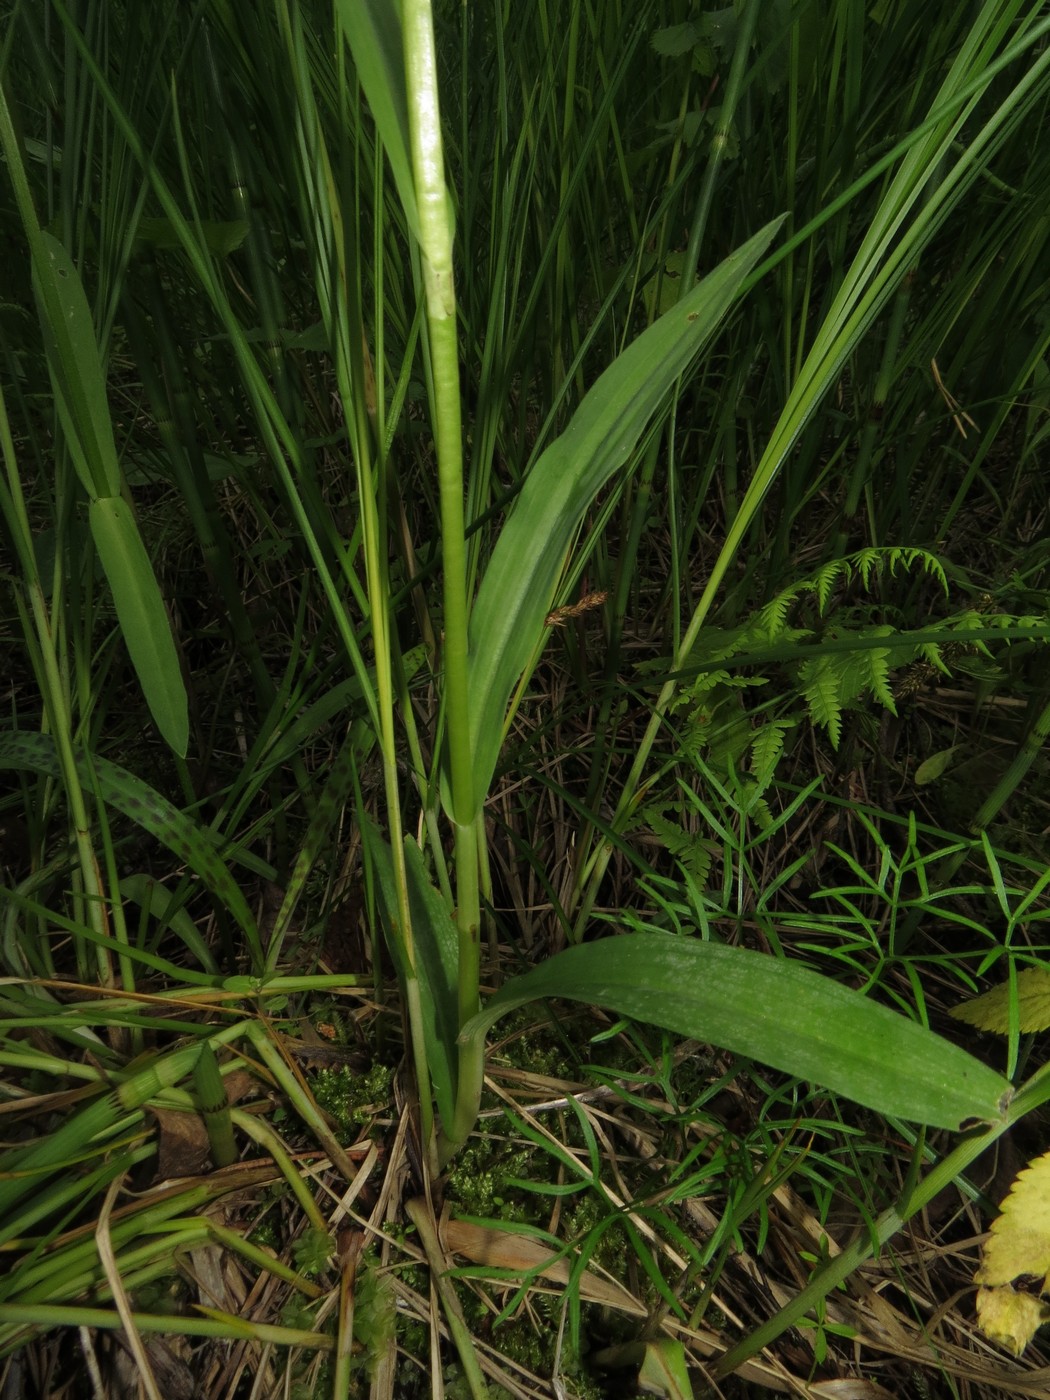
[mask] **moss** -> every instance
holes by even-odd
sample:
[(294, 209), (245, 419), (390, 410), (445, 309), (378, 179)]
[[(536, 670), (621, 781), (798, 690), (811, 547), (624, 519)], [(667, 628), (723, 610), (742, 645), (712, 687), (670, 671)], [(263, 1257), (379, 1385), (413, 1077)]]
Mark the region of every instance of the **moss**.
[(524, 1192), (513, 1184), (525, 1176), (535, 1152), (528, 1148), (511, 1147), (498, 1138), (481, 1138), (472, 1142), (457, 1155), (448, 1174), (446, 1189), (447, 1195), (465, 1214), (502, 1220), (523, 1221), (529, 1219)]
[(331, 1118), (340, 1132), (347, 1137), (353, 1136), (358, 1128), (371, 1121), (377, 1106), (389, 1101), (393, 1072), (390, 1067), (376, 1063), (363, 1073), (355, 1073), (350, 1066), (343, 1065), (323, 1068), (310, 1077), (310, 1086), (317, 1103)]
[(284, 1236), (275, 1215), (271, 1213), (264, 1217), (248, 1236), (249, 1242), (260, 1247), (271, 1249), (279, 1255), (284, 1243)]

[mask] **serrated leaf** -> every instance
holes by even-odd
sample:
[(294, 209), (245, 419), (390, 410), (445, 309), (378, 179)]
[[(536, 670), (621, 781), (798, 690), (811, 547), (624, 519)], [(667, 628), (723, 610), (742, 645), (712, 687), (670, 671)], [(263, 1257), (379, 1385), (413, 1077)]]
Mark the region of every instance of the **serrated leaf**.
[[(867, 664), (867, 686), (873, 695), (891, 715), (897, 716), (896, 704), (889, 683), (889, 673), (894, 653), (889, 649), (872, 649), (864, 653)], [(875, 634), (892, 634), (892, 628), (879, 628)]]
[[(1016, 975), (1016, 992), (1018, 1008), (1018, 1028), (1023, 1033), (1037, 1032), (1050, 1028), (1050, 967), (1028, 967)], [(1004, 983), (977, 997), (952, 1009), (951, 1016), (983, 1030), (1007, 1035), (1010, 1029), (1010, 983)]]
[(1050, 1293), (1050, 1152), (1030, 1164), (1016, 1179), (991, 1229), (975, 1279), (982, 1287), (977, 1300), (978, 1322), (986, 1335), (1020, 1355), (1038, 1327), (1050, 1319), (1050, 1307), (1046, 1301)]
[(786, 735), (788, 731), (794, 728), (794, 720), (774, 720), (762, 725), (755, 734), (751, 742), (751, 753), (750, 768), (757, 781), (759, 792), (763, 791), (771, 782), (783, 751)]
[(89, 510), (90, 529), (103, 567), (110, 585), (122, 634), (151, 713), (163, 738), (178, 756), (185, 757), (188, 744), (188, 703), (180, 665), (160, 590), (131, 508), (121, 496), (112, 495), (92, 500)]
[(649, 933), (619, 936), (568, 948), (509, 982), (461, 1032), (461, 1040), (478, 1040), (501, 1015), (533, 1000), (560, 997), (597, 1005), (763, 1062), (785, 1072), (835, 1090), (882, 1114), (955, 1130), (966, 1120), (1000, 1121), (1014, 1090), (1009, 1081), (964, 1051), (919, 1024), (795, 962), (683, 936)]
[(826, 729), (834, 749), (838, 749), (841, 732), (841, 705), (840, 694), (841, 668), (837, 668), (829, 658), (819, 657), (805, 661), (798, 671), (806, 705), (813, 723)]
[(1003, 1286), (1023, 1277), (1045, 1278), (1050, 1272), (1050, 1151), (1031, 1163), (1019, 1174), (1002, 1204), (1001, 1213), (992, 1224), (990, 1235), (983, 1251), (981, 1266), (974, 1279), (986, 1287)]

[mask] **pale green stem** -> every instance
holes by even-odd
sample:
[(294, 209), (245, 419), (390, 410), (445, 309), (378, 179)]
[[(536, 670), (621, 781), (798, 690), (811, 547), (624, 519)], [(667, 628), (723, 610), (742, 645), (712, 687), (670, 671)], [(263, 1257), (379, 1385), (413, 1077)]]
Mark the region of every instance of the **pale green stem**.
[(441, 1302), (447, 1323), (458, 1352), (472, 1400), (487, 1400), (488, 1392), (470, 1333), (452, 1283), (447, 1276), (448, 1267), (434, 1226), (431, 1209), (424, 1199), (412, 1199), (405, 1203), (406, 1212), (416, 1229), (429, 1264), (432, 1279)]
[(1039, 1071), (1016, 1095), (1002, 1119), (963, 1141), (928, 1174), (912, 1191), (879, 1217), (873, 1230), (867, 1232), (823, 1267), (805, 1288), (770, 1320), (722, 1356), (713, 1366), (712, 1379), (718, 1380), (727, 1376), (772, 1342), (788, 1328), (798, 1323), (936, 1196), (960, 1177), (984, 1151), (1025, 1115), (1050, 1098), (1050, 1070), (1050, 1065)]
[[(433, 393), (431, 404), (439, 480), (443, 573), (444, 633), (443, 652), (452, 818), (454, 827), (457, 908), (455, 912), (459, 941), (458, 974), (458, 1018), (461, 1025), (478, 1010), (480, 926), (479, 871), (473, 766), (469, 726), (467, 554), (465, 536), (462, 434), (451, 218), (445, 176), (432, 11), (429, 0), (405, 0), (402, 15), (413, 172), (417, 203)], [(461, 1063), (460, 1085), (477, 1081), (476, 1068)], [(457, 1126), (469, 1110), (460, 1101), (456, 1114)], [(476, 1111), (476, 1101), (469, 1111), (472, 1124)]]

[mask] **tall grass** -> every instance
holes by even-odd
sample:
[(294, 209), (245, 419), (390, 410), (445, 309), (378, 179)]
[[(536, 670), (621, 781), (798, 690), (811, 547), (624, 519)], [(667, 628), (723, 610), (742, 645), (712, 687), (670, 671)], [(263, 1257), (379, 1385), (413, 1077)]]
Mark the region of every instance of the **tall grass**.
[[(958, 820), (984, 832), (1039, 761), (1046, 732), (1046, 560), (1032, 534), (1046, 402), (1047, 19), (1040, 5), (1000, 0), (935, 16), (908, 0), (865, 9), (847, 0), (698, 12), (688, 5), (489, 5), (286, 0), (251, 10), (209, 0), (156, 17), (138, 5), (17, 5), (5, 39), (0, 132), (12, 185), (3, 224), (17, 278), (5, 273), (0, 507), (11, 546), (12, 688), (0, 762), (21, 777), (3, 812), (26, 836), (6, 859), (3, 961), (19, 985), (6, 997), (4, 1043), (19, 1066), (30, 1003), (67, 1054), (90, 1047), (112, 1074), (142, 1050), (158, 1055), (168, 1095), (197, 1067), (197, 1095), (222, 1105), (207, 1067), (216, 1048), (261, 1060), (336, 1161), (342, 1148), (260, 1031), (135, 1012), (141, 989), (210, 1005), (331, 990), (295, 939), (329, 921), (350, 875), (366, 911), (377, 987), (387, 947), (403, 992), (426, 1170), (435, 1180), (475, 1126), (489, 1025), (526, 998), (572, 996), (718, 1043), (836, 1088), (883, 1112), (945, 1128), (984, 1118), (992, 1138), (1012, 1122), (1007, 1080), (920, 1025), (791, 962), (729, 945), (717, 919), (742, 916), (751, 822), (776, 835), (800, 809), (770, 802), (802, 732), (862, 746), (866, 696), (894, 709), (890, 672), (984, 648), (987, 686), (1019, 687), (1031, 716), (1017, 749)], [(712, 867), (668, 835), (668, 809), (727, 857), (722, 898), (681, 899), (655, 929), (646, 893), (634, 932), (596, 941), (596, 913), (647, 870), (638, 838), (663, 839), (662, 878), (705, 880)], [(546, 960), (483, 1001), (483, 952), (502, 884), (521, 889), (521, 863), (552, 908), (539, 933)], [(38, 1148), (57, 1236), (70, 1157), (61, 1127)], [(104, 1035), (52, 984), (70, 976), (115, 998)], [(539, 802), (559, 810), (560, 869), (547, 864)], [(862, 601), (849, 588), (881, 550), (881, 594)], [(99, 1144), (127, 1126), (112, 1099), (97, 1099)], [(90, 1188), (101, 1193), (142, 1148), (126, 1145)], [(695, 740), (698, 715), (735, 727), (732, 740)], [(767, 712), (750, 702), (776, 666), (781, 691)], [(935, 562), (952, 592), (950, 608), (930, 599)], [(552, 669), (560, 709), (540, 719)]]

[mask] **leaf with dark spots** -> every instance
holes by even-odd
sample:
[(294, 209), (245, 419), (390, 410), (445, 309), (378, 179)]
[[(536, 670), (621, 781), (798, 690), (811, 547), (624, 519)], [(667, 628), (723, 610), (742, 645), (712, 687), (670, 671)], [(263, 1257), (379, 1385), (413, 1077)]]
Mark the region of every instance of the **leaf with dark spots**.
[[(127, 770), (106, 759), (80, 751), (75, 754), (78, 774), (87, 787), (96, 782), (102, 799), (152, 835), (185, 863), (237, 922), (247, 939), (255, 962), (261, 967), (262, 952), (256, 923), (243, 894), (214, 845), (216, 837)], [(61, 771), (54, 741), (50, 735), (17, 731), (0, 735), (0, 767), (34, 771), (61, 779)]]

